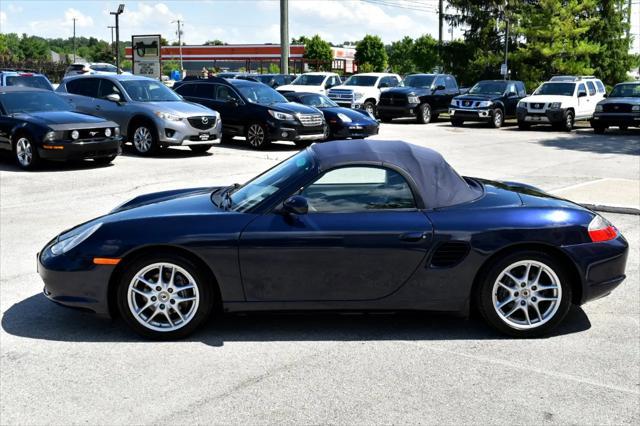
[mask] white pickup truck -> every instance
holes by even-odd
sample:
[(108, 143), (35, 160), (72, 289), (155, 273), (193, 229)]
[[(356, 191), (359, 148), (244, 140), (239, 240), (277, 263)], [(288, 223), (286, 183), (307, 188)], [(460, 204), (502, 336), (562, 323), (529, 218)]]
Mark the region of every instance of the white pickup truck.
[(290, 84), (277, 87), (277, 91), (282, 93), (291, 92), (308, 92), (324, 94), (332, 87), (337, 86), (343, 82), (338, 74), (330, 72), (308, 72), (300, 75)]
[(341, 106), (358, 109), (362, 109), (368, 112), (371, 116), (375, 115), (377, 105), (382, 91), (390, 88), (399, 86), (401, 82), (401, 78), (398, 74), (384, 73), (363, 73), (353, 75), (342, 84), (331, 89), (328, 94), (329, 98)]

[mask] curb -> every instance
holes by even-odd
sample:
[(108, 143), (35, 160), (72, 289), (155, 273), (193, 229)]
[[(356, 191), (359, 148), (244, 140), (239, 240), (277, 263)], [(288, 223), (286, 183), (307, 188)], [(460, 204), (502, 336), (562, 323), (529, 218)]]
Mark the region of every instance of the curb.
[(634, 215), (640, 215), (640, 209), (629, 207), (612, 206), (593, 204), (580, 204), (589, 209), (596, 211), (612, 213)]

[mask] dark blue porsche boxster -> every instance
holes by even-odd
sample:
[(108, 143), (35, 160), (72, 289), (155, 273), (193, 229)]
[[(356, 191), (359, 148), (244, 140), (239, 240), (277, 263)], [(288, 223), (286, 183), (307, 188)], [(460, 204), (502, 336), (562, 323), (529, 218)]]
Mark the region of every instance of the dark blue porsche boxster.
[(596, 213), (523, 184), (494, 182), (459, 176), (437, 152), (404, 142), (372, 140), (314, 144), (243, 185), (170, 191), (140, 196), (104, 215), (60, 234), (43, 248), (37, 258), (46, 296), (59, 304), (88, 309), (100, 314), (119, 315), (137, 332), (152, 339), (185, 337), (206, 319), (214, 307), (230, 311), (287, 310), (426, 310), (460, 312), (476, 309), (489, 324), (507, 334), (524, 337), (542, 335), (561, 322), (571, 304), (579, 304), (607, 295), (624, 280), (628, 244), (616, 228)]

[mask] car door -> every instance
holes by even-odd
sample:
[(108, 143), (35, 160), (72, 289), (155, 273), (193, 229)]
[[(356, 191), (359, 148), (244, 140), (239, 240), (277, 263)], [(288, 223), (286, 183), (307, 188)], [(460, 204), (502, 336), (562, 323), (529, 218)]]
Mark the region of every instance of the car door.
[(577, 98), (576, 119), (578, 119), (586, 117), (590, 117), (592, 114), (592, 109), (595, 109), (595, 105), (591, 108), (591, 100), (588, 94), (586, 87), (584, 83), (580, 83), (577, 88), (576, 94)]
[(297, 192), (308, 200), (309, 210), (308, 214), (292, 215), (276, 211), (259, 216), (241, 233), (239, 254), (246, 299), (253, 301), (324, 301), (369, 300), (385, 297), (401, 287), (422, 264), (431, 243), (432, 225), (424, 213), (416, 207), (412, 191), (406, 180), (394, 170), (371, 166), (348, 166), (328, 171), (315, 181)]
[(223, 128), (226, 134), (240, 135), (244, 135), (244, 126), (247, 121), (251, 119), (250, 112), (238, 93), (230, 86), (215, 84), (214, 98), (212, 103), (213, 109), (218, 111), (221, 115)]
[(6, 115), (2, 105), (0, 105), (0, 149), (5, 150), (12, 150), (11, 141), (11, 132), (15, 124), (16, 120), (13, 118)]
[[(115, 122), (123, 129), (126, 129), (129, 120), (132, 116), (134, 112), (131, 105), (125, 101), (125, 97), (122, 90), (117, 84), (110, 80), (105, 78), (96, 78), (99, 82), (98, 94), (94, 100), (95, 110), (94, 114)], [(115, 94), (120, 97), (121, 102), (115, 102), (107, 99), (107, 95)]]
[(520, 99), (518, 94), (518, 90), (515, 82), (511, 82), (507, 84), (504, 96), (505, 114), (508, 117), (514, 117), (516, 114), (516, 108), (517, 104)]
[(445, 80), (444, 76), (438, 76), (435, 80), (433, 84), (432, 88), (431, 104), (432, 110), (438, 111), (447, 108), (450, 102), (447, 101), (448, 97), (447, 95), (446, 88)]
[(99, 79), (92, 77), (80, 77), (69, 81), (65, 84), (68, 95), (72, 102), (76, 111), (82, 112), (88, 114), (96, 115), (96, 106), (95, 99), (97, 98), (99, 89)]

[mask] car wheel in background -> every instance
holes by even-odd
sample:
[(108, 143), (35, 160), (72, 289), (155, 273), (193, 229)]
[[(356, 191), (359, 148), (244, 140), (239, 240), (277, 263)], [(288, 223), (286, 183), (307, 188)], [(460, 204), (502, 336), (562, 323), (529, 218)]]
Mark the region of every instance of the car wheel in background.
[(450, 121), (452, 126), (456, 127), (460, 127), (463, 126), (464, 122), (463, 120), (457, 119), (453, 119), (453, 117)]
[(375, 117), (376, 115), (376, 110), (375, 105), (374, 103), (370, 101), (366, 101), (363, 105), (363, 110), (365, 110), (370, 116)]
[(534, 337), (544, 335), (560, 323), (568, 312), (571, 302), (571, 285), (568, 276), (560, 264), (552, 257), (542, 252), (534, 251), (524, 251), (509, 255), (495, 262), (482, 277), (476, 293), (476, 301), (480, 314), (490, 325), (502, 332), (515, 337)]
[(497, 108), (493, 110), (493, 114), (492, 119), (490, 123), (492, 127), (497, 128), (503, 127), (502, 126), (504, 122), (504, 115), (501, 109)]
[(207, 276), (189, 259), (173, 254), (158, 255), (141, 257), (126, 266), (121, 275), (117, 292), (117, 304), (119, 311), (127, 325), (140, 335), (154, 339), (172, 339), (183, 338), (191, 333), (209, 317), (213, 304), (213, 292)]
[(40, 158), (36, 147), (29, 136), (25, 135), (19, 135), (16, 140), (13, 146), (14, 157), (18, 166), (25, 170), (34, 170), (40, 165)]
[(574, 123), (574, 113), (571, 111), (567, 111), (564, 116), (564, 119), (561, 125), (562, 130), (569, 132), (573, 131)]
[(426, 104), (421, 104), (417, 109), (417, 122), (420, 124), (428, 124), (432, 119), (432, 115), (431, 108), (429, 104), (425, 103)]
[(159, 149), (159, 145), (156, 130), (154, 125), (146, 121), (142, 121), (132, 125), (132, 143), (135, 151), (138, 155), (147, 156), (157, 153)]
[(99, 165), (106, 165), (111, 163), (116, 157), (116, 155), (112, 155), (114, 156), (95, 158), (93, 160), (94, 162)]
[(208, 151), (212, 148), (213, 145), (209, 144), (205, 145), (190, 145), (189, 147), (192, 152), (197, 153), (201, 154), (204, 153)]
[(264, 126), (258, 123), (254, 123), (247, 127), (246, 134), (246, 139), (250, 146), (255, 149), (262, 149), (269, 145), (270, 141), (268, 139)]

